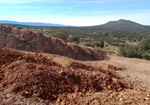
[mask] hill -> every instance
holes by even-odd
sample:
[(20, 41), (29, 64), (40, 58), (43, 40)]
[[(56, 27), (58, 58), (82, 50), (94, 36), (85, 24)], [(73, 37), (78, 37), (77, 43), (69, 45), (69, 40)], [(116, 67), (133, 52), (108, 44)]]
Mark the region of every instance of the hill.
[(106, 56), (105, 55), (102, 51), (97, 50), (93, 48), (89, 48), (84, 46), (79, 45), (67, 42), (64, 41), (60, 39), (52, 37), (47, 37), (42, 34), (38, 32), (33, 32), (27, 29), (23, 29), (15, 27), (14, 27), (7, 25), (0, 25), (0, 44), (3, 48), (4, 47), (16, 49), (28, 51), (37, 52), (42, 52), (56, 54), (70, 57), (75, 59), (82, 60), (96, 60), (105, 59)]
[(63, 28), (68, 36), (74, 36), (80, 38), (80, 43), (86, 45), (93, 47), (94, 46), (98, 43), (102, 41), (104, 41), (110, 45), (128, 44), (128, 42), (135, 43), (137, 43), (144, 39), (146, 39), (150, 37), (150, 26), (147, 26), (139, 24), (135, 22), (129, 21), (131, 20), (125, 20), (121, 19), (117, 21), (111, 21), (105, 24), (96, 26), (84, 27), (66, 27), (42, 26), (38, 26), (24, 25), (16, 24), (12, 24), (10, 25), (23, 28), (27, 28), (33, 31), (38, 31), (44, 35), (51, 36), (55, 36), (59, 31), (59, 30)]
[(135, 22), (128, 20), (120, 19), (116, 21), (111, 21), (105, 24), (91, 27), (88, 28), (94, 28), (102, 30), (109, 30), (113, 31), (128, 30), (149, 30), (150, 28), (150, 26), (145, 26)]
[[(34, 27), (35, 28), (42, 27), (47, 29), (60, 28), (70, 29), (83, 30), (87, 30), (94, 31), (98, 30), (101, 31), (99, 30), (104, 31), (121, 31), (125, 30), (123, 31), (135, 30), (133, 31), (138, 30), (150, 30), (150, 26), (142, 25), (138, 23), (128, 20), (122, 19), (120, 19), (116, 21), (110, 21), (102, 25), (93, 26), (89, 26), (85, 27), (86, 26), (80, 27), (66, 26), (64, 27), (64, 25), (56, 24), (44, 23), (24, 22), (8, 21), (6, 21), (0, 20), (0, 23), (14, 25), (12, 26), (17, 26), (23, 28), (30, 28)], [(54, 26), (56, 27), (53, 27)]]

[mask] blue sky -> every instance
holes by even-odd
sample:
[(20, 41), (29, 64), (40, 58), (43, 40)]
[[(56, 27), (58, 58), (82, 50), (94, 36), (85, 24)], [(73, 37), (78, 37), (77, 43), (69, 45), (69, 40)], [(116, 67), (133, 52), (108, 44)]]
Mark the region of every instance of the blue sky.
[(109, 21), (112, 21), (120, 19), (125, 19), (137, 22), (146, 25), (150, 25), (150, 0), (0, 0), (0, 11), (1, 15), (0, 16), (0, 20), (11, 20), (25, 22), (38, 22), (53, 23), (57, 23), (66, 25), (81, 26), (85, 26), (98, 25), (103, 24)]

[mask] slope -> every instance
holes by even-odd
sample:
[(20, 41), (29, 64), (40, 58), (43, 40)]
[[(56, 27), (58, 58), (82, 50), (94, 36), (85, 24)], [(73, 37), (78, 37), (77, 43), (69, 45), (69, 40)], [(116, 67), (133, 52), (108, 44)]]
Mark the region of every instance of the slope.
[(88, 65), (84, 64), (81, 62), (67, 58), (65, 58), (70, 60), (70, 64), (68, 66), (64, 67), (58, 63), (54, 61), (53, 60), (51, 56), (55, 56), (55, 58), (61, 58), (61, 56), (55, 55), (40, 54), (27, 54), (10, 50), (4, 48), (0, 48), (0, 93), (2, 92), (11, 93), (11, 92), (25, 97), (28, 98), (34, 97), (38, 97), (45, 100), (55, 101), (58, 97), (64, 94), (80, 92), (85, 93), (89, 91), (94, 92), (99, 92), (105, 90), (120, 91), (127, 88), (129, 86), (118, 79), (120, 78), (111, 71), (106, 71), (101, 68), (95, 67)]
[(88, 48), (84, 46), (79, 45), (67, 42), (64, 41), (53, 37), (47, 37), (38, 32), (33, 32), (27, 29), (23, 29), (15, 27), (14, 27), (7, 25), (0, 25), (0, 45), (3, 47), (11, 48), (16, 49), (28, 51), (37, 52), (42, 52), (56, 54), (70, 57), (75, 59), (82, 60), (96, 60), (105, 59), (106, 57), (104, 53), (102, 51), (96, 50), (93, 48)]
[[(37, 104), (44, 105), (82, 105), (88, 105), (86, 104), (93, 105), (113, 105), (111, 104), (118, 105), (137, 105), (135, 104), (149, 105), (150, 101), (150, 97), (149, 92), (138, 90), (131, 89), (130, 84), (122, 81), (120, 77), (118, 77), (114, 71), (105, 69), (104, 71), (103, 66), (99, 67), (91, 66), (93, 64), (86, 63), (88, 62), (79, 61), (57, 55), (47, 54), (42, 53), (32, 54), (28, 54), (14, 51), (3, 48), (0, 48), (0, 89), (0, 104), (5, 105), (24, 105), (28, 104), (33, 105)], [(65, 62), (62, 61), (65, 60)]]
[(105, 24), (91, 27), (88, 28), (93, 28), (103, 30), (119, 31), (126, 30), (149, 30), (150, 28), (149, 26), (145, 26), (135, 22), (128, 20), (120, 19), (116, 21), (111, 21)]

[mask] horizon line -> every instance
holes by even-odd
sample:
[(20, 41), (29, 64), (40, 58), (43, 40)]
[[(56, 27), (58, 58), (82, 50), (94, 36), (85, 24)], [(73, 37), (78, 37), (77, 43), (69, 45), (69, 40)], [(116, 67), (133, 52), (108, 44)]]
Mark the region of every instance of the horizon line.
[[(144, 26), (150, 26), (150, 25), (145, 25), (128, 19), (117, 19), (117, 20), (111, 20), (101, 24), (97, 24), (97, 25), (81, 25), (79, 26), (79, 25), (67, 25), (67, 24), (59, 24), (59, 23), (39, 22), (39, 21), (36, 21), (36, 22), (31, 22), (32, 21), (2, 20), (0, 19), (0, 21), (8, 21), (8, 22), (19, 22), (17, 24), (19, 24), (19, 23), (41, 23), (41, 24), (50, 24), (48, 25), (49, 27), (50, 25), (53, 26), (53, 25), (60, 25), (60, 26), (64, 26), (64, 27), (70, 26), (71, 27), (72, 26), (72, 27), (90, 27), (90, 26), (98, 26), (98, 25), (104, 25), (104, 24), (107, 24), (108, 22), (119, 21), (119, 20), (131, 21), (131, 22), (134, 22), (140, 24), (140, 25), (144, 25)], [(46, 26), (46, 25), (31, 25), (31, 26)], [(20, 24), (20, 25), (24, 25), (24, 24)], [(1, 23), (0, 23), (1, 24)], [(51, 24), (52, 24), (52, 25)]]

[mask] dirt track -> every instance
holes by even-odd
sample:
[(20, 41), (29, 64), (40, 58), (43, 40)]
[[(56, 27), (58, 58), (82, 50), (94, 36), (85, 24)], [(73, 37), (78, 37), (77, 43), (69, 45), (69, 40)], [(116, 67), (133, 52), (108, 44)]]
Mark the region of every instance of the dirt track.
[(137, 88), (141, 88), (139, 89), (150, 91), (150, 61), (146, 60), (132, 58), (118, 57), (120, 56), (111, 55), (107, 55), (111, 58), (109, 60), (97, 61), (92, 62), (92, 63), (101, 64), (99, 63), (109, 64), (119, 67), (123, 67), (124, 69), (125, 70), (120, 70), (116, 71), (120, 77), (121, 76), (124, 80), (131, 81), (133, 84), (134, 82), (137, 86)]

